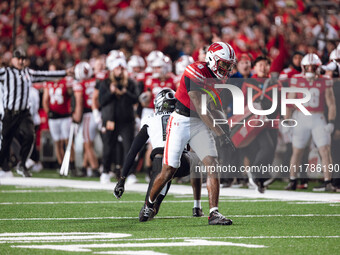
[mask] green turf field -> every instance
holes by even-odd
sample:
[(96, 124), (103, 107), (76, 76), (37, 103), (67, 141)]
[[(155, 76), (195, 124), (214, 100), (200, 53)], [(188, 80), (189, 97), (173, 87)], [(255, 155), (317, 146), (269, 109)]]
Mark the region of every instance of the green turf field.
[[(299, 203), (275, 200), (221, 197), (220, 212), (230, 217), (234, 222), (232, 226), (209, 226), (207, 217), (199, 218), (191, 217), (193, 203), (191, 196), (180, 196), (168, 195), (161, 207), (159, 214), (154, 220), (144, 223), (138, 223), (138, 213), (143, 204), (144, 194), (126, 192), (121, 201), (117, 201), (110, 191), (85, 190), (59, 187), (55, 188), (0, 185), (0, 254), (339, 254), (340, 246), (340, 203)], [(208, 215), (208, 204), (207, 197), (202, 197), (204, 214)]]

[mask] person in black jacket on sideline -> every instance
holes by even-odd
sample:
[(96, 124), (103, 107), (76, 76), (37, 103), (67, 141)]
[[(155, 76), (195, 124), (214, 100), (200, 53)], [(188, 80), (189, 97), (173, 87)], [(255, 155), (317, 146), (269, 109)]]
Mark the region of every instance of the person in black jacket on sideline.
[(124, 162), (119, 162), (116, 157), (117, 162), (112, 162), (112, 156), (115, 149), (117, 149), (118, 142), (121, 142), (122, 146), (120, 158), (125, 158), (134, 138), (135, 118), (133, 106), (138, 100), (138, 96), (136, 84), (133, 80), (128, 78), (127, 67), (125, 59), (114, 56), (109, 56), (107, 60), (107, 66), (110, 72), (108, 78), (98, 82), (97, 87), (99, 90), (99, 103), (101, 108), (103, 127), (102, 126), (103, 138), (103, 172), (101, 176), (101, 183), (110, 183), (110, 177), (109, 172), (111, 169), (111, 164), (116, 163), (116, 177), (120, 178), (120, 170), (119, 166)]

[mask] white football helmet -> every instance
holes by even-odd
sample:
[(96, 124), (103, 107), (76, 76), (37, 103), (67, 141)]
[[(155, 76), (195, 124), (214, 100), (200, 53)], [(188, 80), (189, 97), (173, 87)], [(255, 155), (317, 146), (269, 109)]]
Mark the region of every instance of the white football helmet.
[[(166, 62), (164, 61), (164, 57), (154, 59), (151, 65), (152, 69), (152, 77), (155, 78), (160, 78), (162, 76), (166, 75), (168, 70)], [(161, 67), (161, 71), (160, 72), (155, 70), (156, 67)]]
[(125, 55), (122, 51), (118, 50), (111, 50), (108, 54), (106, 58), (106, 65), (107, 69), (111, 70), (113, 70), (109, 68), (110, 63), (112, 63), (115, 59), (119, 58), (125, 60), (126, 62), (126, 58)]
[(136, 55), (132, 55), (129, 60), (127, 64), (128, 66), (128, 70), (131, 74), (133, 72), (133, 68), (135, 68), (139, 67), (143, 70), (145, 67), (145, 63), (144, 59), (140, 56)]
[(178, 76), (183, 74), (187, 66), (193, 63), (194, 63), (194, 59), (190, 56), (186, 55), (183, 55), (177, 60), (175, 65), (176, 71), (176, 75), (178, 75)]
[[(312, 53), (308, 53), (302, 58), (301, 63), (302, 71), (307, 79), (312, 79), (316, 76), (319, 65), (320, 67), (322, 63), (320, 59), (316, 54)], [(312, 71), (308, 71), (307, 68), (309, 66), (313, 66)]]
[(106, 58), (106, 65), (107, 69), (111, 71), (117, 67), (120, 66), (124, 68), (128, 67), (127, 66), (125, 58), (116, 57), (113, 55), (111, 55)]
[(151, 66), (152, 62), (156, 59), (161, 58), (163, 58), (164, 54), (160, 51), (156, 50), (152, 51), (151, 51), (146, 58), (147, 64), (149, 66)]
[(232, 70), (236, 64), (236, 57), (235, 53), (233, 49), (229, 44), (221, 42), (217, 42), (210, 45), (207, 51), (205, 60), (208, 64), (208, 66), (213, 73), (215, 74), (218, 79), (222, 79), (226, 78), (230, 76)]
[(126, 56), (125, 56), (124, 52), (123, 52), (120, 50), (111, 50), (108, 54), (108, 56), (111, 56), (112, 55), (117, 58), (120, 57), (118, 58), (122, 58), (126, 60)]
[(337, 47), (339, 48), (333, 50), (330, 55), (329, 60), (334, 62), (338, 62), (336, 63), (340, 64), (340, 47)]
[(75, 66), (75, 70), (74, 71), (76, 80), (81, 81), (89, 79), (93, 76), (93, 70), (89, 63), (85, 62), (80, 62)]

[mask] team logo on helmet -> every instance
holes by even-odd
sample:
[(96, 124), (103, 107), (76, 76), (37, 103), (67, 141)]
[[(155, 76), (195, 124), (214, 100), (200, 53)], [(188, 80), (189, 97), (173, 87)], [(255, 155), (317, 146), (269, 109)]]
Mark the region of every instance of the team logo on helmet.
[(162, 89), (156, 96), (154, 100), (155, 111), (156, 115), (158, 113), (162, 113), (167, 112), (165, 113), (170, 113), (174, 111), (176, 102), (175, 93), (172, 89), (166, 88), (164, 89)]

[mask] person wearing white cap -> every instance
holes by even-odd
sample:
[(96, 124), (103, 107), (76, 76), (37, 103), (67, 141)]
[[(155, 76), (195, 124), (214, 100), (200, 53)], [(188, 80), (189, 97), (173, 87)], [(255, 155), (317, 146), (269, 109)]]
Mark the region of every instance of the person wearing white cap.
[(108, 77), (97, 84), (97, 88), (99, 89), (99, 104), (101, 109), (103, 126), (102, 130), (103, 134), (103, 156), (102, 160), (104, 169), (100, 179), (102, 183), (110, 183), (110, 177), (109, 173), (111, 169), (111, 163), (114, 163), (116, 167), (115, 172), (117, 178), (120, 178), (120, 167), (123, 163), (116, 157), (116, 162), (112, 162), (112, 156), (117, 145), (121, 142), (123, 149), (119, 158), (124, 159), (132, 143), (134, 136), (134, 121), (135, 119), (133, 106), (138, 100), (136, 83), (132, 79), (128, 78), (127, 65), (126, 60), (118, 55), (118, 56), (111, 54), (106, 58), (106, 64), (109, 71)]

